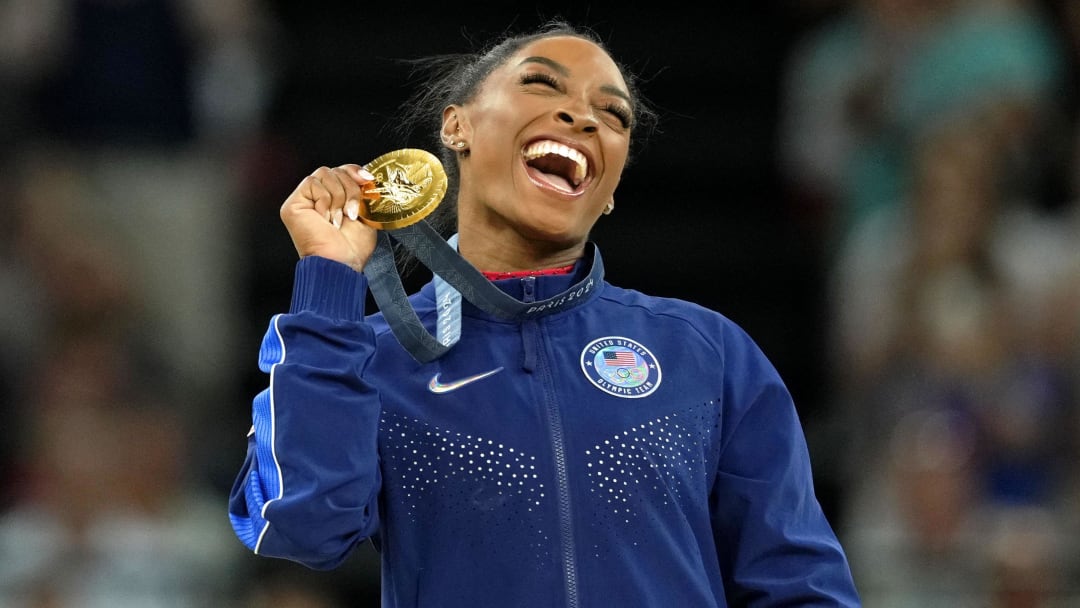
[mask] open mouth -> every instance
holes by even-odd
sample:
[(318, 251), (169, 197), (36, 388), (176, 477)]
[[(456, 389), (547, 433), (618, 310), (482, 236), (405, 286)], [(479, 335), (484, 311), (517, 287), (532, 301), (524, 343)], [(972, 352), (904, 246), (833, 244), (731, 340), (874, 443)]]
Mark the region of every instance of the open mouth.
[(560, 143), (549, 140), (538, 140), (527, 145), (523, 150), (523, 157), (530, 170), (530, 177), (559, 191), (571, 194), (577, 192), (585, 181), (588, 173), (588, 160), (582, 152)]

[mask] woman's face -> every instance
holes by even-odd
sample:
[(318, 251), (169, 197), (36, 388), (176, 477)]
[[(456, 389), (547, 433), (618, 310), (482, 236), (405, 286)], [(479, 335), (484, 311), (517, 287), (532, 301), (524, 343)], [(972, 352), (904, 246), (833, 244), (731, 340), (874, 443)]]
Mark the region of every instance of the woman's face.
[(525, 46), (489, 76), (474, 99), (464, 106), (449, 108), (444, 117), (444, 134), (467, 142), (469, 154), (461, 159), (461, 178), (458, 204), (460, 225), (472, 229), (512, 230), (526, 239), (545, 241), (557, 246), (571, 246), (584, 242), (597, 218), (612, 199), (629, 152), (631, 109), (625, 82), (614, 61), (597, 45), (579, 38), (562, 36), (537, 40)]

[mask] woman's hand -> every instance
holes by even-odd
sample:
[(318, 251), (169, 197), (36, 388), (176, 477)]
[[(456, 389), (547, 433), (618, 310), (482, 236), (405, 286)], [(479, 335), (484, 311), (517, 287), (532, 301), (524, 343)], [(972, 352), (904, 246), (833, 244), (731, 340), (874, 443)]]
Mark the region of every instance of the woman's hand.
[(280, 209), (280, 215), (301, 258), (314, 255), (347, 264), (357, 271), (361, 271), (374, 250), (377, 240), (377, 230), (364, 224), (356, 218), (363, 201), (365, 186), (374, 183), (374, 176), (359, 165), (346, 164), (335, 168), (321, 167), (303, 180), (285, 201)]

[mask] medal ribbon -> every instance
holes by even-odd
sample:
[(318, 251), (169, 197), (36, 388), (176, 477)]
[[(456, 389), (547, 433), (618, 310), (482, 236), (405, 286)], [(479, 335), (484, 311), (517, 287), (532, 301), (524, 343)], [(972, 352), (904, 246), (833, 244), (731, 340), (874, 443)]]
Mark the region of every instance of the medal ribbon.
[[(587, 276), (558, 295), (536, 302), (522, 302), (499, 289), (478, 270), (460, 256), (455, 249), (456, 237), (451, 237), (453, 245), (445, 240), (424, 220), (392, 231), (380, 230), (376, 248), (364, 269), (372, 293), (392, 332), (401, 344), (417, 361), (424, 363), (434, 360), (446, 353), (460, 337), (460, 297), (464, 298), (488, 314), (504, 320), (519, 321), (535, 318), (570, 309), (582, 303), (603, 278), (603, 265), (599, 252), (591, 242), (587, 245), (586, 258), (591, 260), (591, 268)], [(437, 306), (439, 317), (437, 323), (438, 339), (425, 329), (409, 302), (397, 271), (392, 249), (391, 236), (403, 245), (435, 275)], [(446, 284), (439, 295), (439, 284)]]

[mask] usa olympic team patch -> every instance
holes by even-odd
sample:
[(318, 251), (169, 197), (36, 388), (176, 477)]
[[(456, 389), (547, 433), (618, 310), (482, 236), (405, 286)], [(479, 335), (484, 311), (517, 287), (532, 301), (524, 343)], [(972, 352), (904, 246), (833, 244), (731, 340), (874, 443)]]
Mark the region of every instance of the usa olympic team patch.
[(614, 396), (625, 398), (637, 398), (644, 397), (654, 392), (661, 382), (661, 368), (653, 354), (641, 344), (628, 338), (616, 336), (609, 336), (594, 340), (582, 350), (580, 362), (582, 371), (588, 380), (598, 388)]

